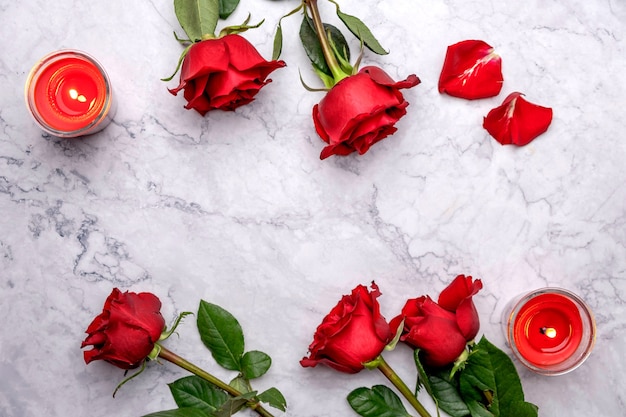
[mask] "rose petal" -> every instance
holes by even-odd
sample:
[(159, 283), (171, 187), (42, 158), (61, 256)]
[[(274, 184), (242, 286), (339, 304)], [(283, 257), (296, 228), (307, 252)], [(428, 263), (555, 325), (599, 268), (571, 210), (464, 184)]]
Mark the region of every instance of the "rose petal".
[(503, 80), (500, 56), (494, 53), (494, 49), (484, 41), (478, 40), (467, 40), (448, 46), (439, 80), (438, 88), (440, 93), (446, 93), (451, 96), (468, 99), (479, 99), (498, 95), (502, 88)]
[(476, 294), (482, 287), (482, 281), (479, 279), (474, 282), (472, 276), (458, 275), (440, 294), (438, 300), (438, 304), (445, 309), (454, 313), (462, 301)]
[(489, 133), (493, 137), (502, 145), (511, 144), (519, 146), (524, 146), (546, 131), (551, 123), (553, 114), (552, 109), (533, 104), (525, 100), (522, 93), (518, 92), (513, 92), (504, 101), (501, 106), (492, 109), (484, 119), (483, 126)]

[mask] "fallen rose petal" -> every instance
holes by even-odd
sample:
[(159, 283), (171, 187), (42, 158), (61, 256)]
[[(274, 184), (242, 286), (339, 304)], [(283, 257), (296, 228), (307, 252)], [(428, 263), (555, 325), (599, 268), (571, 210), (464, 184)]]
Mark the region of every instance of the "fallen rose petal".
[(543, 133), (547, 130), (552, 120), (553, 112), (551, 108), (543, 107), (529, 102), (524, 99), (522, 93), (518, 92), (514, 92), (509, 95), (500, 106), (492, 109), (484, 119), (483, 126), (489, 133), (493, 137), (503, 145), (511, 144), (519, 146), (524, 146)]
[(480, 40), (467, 40), (448, 46), (439, 80), (438, 88), (440, 93), (446, 93), (451, 96), (468, 99), (477, 99), (495, 96), (500, 93), (503, 82), (501, 57), (494, 52), (494, 48)]

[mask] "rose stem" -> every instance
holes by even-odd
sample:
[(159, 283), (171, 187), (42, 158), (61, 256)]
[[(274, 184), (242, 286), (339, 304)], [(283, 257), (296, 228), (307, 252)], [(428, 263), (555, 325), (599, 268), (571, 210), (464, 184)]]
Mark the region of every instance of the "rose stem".
[(317, 0), (303, 0), (304, 4), (308, 7), (311, 12), (313, 22), (318, 36), (325, 60), (333, 75), (335, 83), (348, 76), (340, 68), (340, 66), (329, 44), (317, 4)]
[[(243, 394), (239, 391), (183, 358), (162, 346), (158, 356), (192, 373), (225, 391), (233, 397), (238, 397)], [(265, 409), (264, 409), (260, 403), (255, 401), (249, 400), (246, 405), (261, 416), (266, 417), (275, 417)]]
[(403, 381), (381, 356), (379, 356), (380, 361), (378, 365), (378, 368), (387, 378), (401, 393), (409, 402), (418, 413), (421, 417), (432, 417), (419, 401), (408, 387)]

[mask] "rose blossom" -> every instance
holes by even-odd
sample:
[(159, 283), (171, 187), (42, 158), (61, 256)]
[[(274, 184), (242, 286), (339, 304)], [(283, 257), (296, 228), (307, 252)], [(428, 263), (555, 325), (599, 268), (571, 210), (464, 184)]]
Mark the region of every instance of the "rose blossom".
[(525, 100), (522, 93), (518, 92), (512, 92), (504, 101), (501, 105), (491, 110), (484, 119), (483, 126), (489, 133), (494, 138), (502, 145), (512, 144), (519, 146), (524, 146), (546, 131), (551, 123), (553, 114), (552, 109), (536, 105)]
[(394, 133), (398, 129), (393, 125), (406, 114), (406, 108), (409, 104), (404, 98), (399, 89), (414, 87), (421, 82), (416, 75), (411, 75), (404, 80), (396, 82), (380, 68), (372, 66), (363, 68), (356, 74), (339, 81), (313, 109), (313, 119), (317, 133), (328, 145), (322, 150), (320, 158), (324, 159), (332, 155), (347, 155), (355, 151), (362, 155), (375, 143)]
[(204, 40), (193, 44), (183, 60), (179, 86), (168, 91), (175, 95), (182, 89), (188, 103), (185, 108), (194, 109), (203, 115), (212, 109), (233, 110), (240, 106), (251, 102), (262, 87), (272, 81), (266, 77), (273, 71), (286, 65), (281, 60), (267, 61), (260, 55), (253, 45), (240, 35), (232, 34), (221, 38)]
[(127, 292), (123, 293), (115, 287), (112, 292), (106, 300), (101, 314), (97, 316), (87, 328), (88, 337), (82, 342), (81, 347), (93, 346), (92, 350), (84, 351), (84, 359), (87, 364), (95, 360), (104, 360), (122, 369), (131, 369), (140, 366), (153, 349), (165, 327), (165, 322), (160, 312), (161, 302), (156, 296), (150, 293), (137, 293)]
[(471, 297), (476, 294), (482, 287), (482, 282), (478, 280), (474, 282), (471, 276), (458, 275), (441, 293), (437, 304), (430, 297), (424, 296), (408, 300), (402, 310), (401, 314), (392, 320), (392, 328), (397, 329), (401, 321), (404, 320), (403, 334), (400, 340), (422, 351), (425, 364), (435, 367), (441, 367), (453, 363), (464, 350), (467, 342), (474, 339), (479, 329), (479, 318)]
[(309, 347), (310, 356), (302, 359), (299, 363), (304, 367), (314, 367), (321, 362), (341, 372), (356, 373), (364, 368), (363, 364), (377, 358), (393, 337), (389, 325), (380, 313), (379, 305), (376, 299), (381, 294), (376, 284), (372, 282), (372, 291), (361, 285), (357, 286), (350, 295), (345, 295), (323, 320), (316, 330), (313, 341)]

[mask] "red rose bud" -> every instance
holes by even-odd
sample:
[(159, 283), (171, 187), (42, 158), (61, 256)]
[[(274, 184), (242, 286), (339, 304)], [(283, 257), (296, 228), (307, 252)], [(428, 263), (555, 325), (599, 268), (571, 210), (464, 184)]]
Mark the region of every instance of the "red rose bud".
[(525, 100), (522, 93), (514, 92), (509, 95), (504, 101), (501, 106), (492, 109), (484, 119), (483, 126), (489, 133), (493, 137), (502, 145), (513, 144), (519, 146), (524, 146), (546, 131), (551, 123), (553, 114), (552, 109), (533, 104)]
[(396, 324), (404, 317), (404, 332), (400, 340), (421, 351), (424, 362), (429, 366), (440, 367), (453, 363), (461, 354), (465, 348), (467, 340), (458, 327), (455, 314), (444, 309), (427, 296), (408, 300), (402, 311), (401, 315), (393, 320)]
[(501, 90), (503, 82), (503, 77), (501, 68), (502, 64), (500, 56), (494, 53), (494, 49), (484, 41), (478, 40), (467, 40), (448, 46), (439, 80), (438, 88), (440, 93), (446, 93), (451, 96), (468, 99), (479, 99), (498, 95)]
[(439, 306), (455, 314), (458, 327), (467, 341), (474, 339), (476, 336), (480, 327), (478, 314), (474, 304), (471, 298), (483, 287), (481, 280), (473, 281), (471, 276), (458, 275), (440, 294), (438, 301)]
[(396, 82), (380, 68), (371, 66), (362, 68), (357, 74), (348, 77), (337, 83), (313, 109), (313, 119), (317, 133), (328, 145), (321, 152), (320, 159), (324, 159), (332, 155), (347, 155), (355, 151), (361, 154), (367, 152), (372, 145), (397, 131), (395, 123), (406, 114), (406, 108), (409, 104), (404, 98), (399, 89), (414, 87), (420, 83), (419, 77), (411, 75), (404, 80)]
[(372, 291), (361, 285), (357, 286), (350, 295), (343, 296), (341, 300), (323, 320), (317, 329), (312, 343), (309, 347), (310, 356), (302, 359), (299, 363), (304, 367), (313, 367), (321, 363), (345, 373), (356, 373), (364, 368), (363, 364), (377, 358), (393, 337), (390, 327), (380, 312), (379, 305), (376, 298), (381, 295), (376, 284), (372, 282)]
[(93, 346), (93, 349), (84, 352), (84, 359), (87, 364), (95, 360), (104, 360), (122, 369), (131, 369), (140, 366), (153, 349), (165, 327), (165, 322), (160, 312), (161, 302), (156, 296), (150, 293), (142, 293), (122, 292), (115, 288), (106, 300), (102, 313), (94, 319), (87, 329), (88, 337), (82, 342), (81, 347)]
[(182, 89), (188, 103), (184, 108), (193, 109), (204, 115), (212, 109), (231, 110), (251, 102), (262, 87), (272, 81), (266, 77), (273, 71), (286, 65), (283, 61), (266, 61), (248, 41), (239, 35), (233, 34), (216, 39), (206, 40), (193, 44), (183, 60), (179, 86), (168, 91), (175, 95)]

